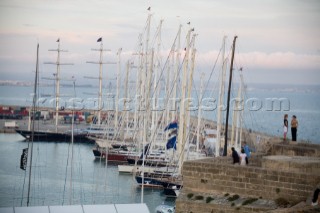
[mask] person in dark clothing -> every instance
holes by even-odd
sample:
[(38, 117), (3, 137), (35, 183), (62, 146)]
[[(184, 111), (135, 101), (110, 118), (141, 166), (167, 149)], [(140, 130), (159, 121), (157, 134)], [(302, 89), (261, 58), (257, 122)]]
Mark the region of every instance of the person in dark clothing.
[(297, 135), (298, 121), (295, 115), (292, 116), (291, 125), (292, 141), (297, 141)]
[(239, 163), (238, 164), (240, 163), (239, 156), (237, 152), (234, 147), (231, 148), (232, 152), (233, 164)]
[(286, 138), (288, 130), (288, 114), (285, 114), (284, 117), (284, 127), (283, 125), (284, 130), (282, 131), (284, 131), (283, 138), (284, 136), (283, 140), (286, 141)]
[(314, 206), (318, 205), (318, 204), (320, 201), (319, 192), (320, 194), (320, 190), (318, 187), (314, 192), (313, 199), (312, 200), (312, 204), (310, 205)]

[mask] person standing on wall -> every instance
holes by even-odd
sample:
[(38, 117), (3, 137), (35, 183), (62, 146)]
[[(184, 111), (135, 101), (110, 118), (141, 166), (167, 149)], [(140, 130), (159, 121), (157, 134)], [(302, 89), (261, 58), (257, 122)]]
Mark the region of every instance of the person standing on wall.
[(284, 134), (283, 135), (284, 139), (282, 140), (286, 141), (286, 137), (288, 130), (288, 114), (285, 114), (284, 117), (284, 124), (283, 128)]
[(234, 147), (231, 148), (232, 152), (233, 164), (237, 164), (235, 163), (239, 164), (240, 162), (239, 156), (237, 152)]
[(246, 162), (247, 165), (249, 163), (248, 158), (250, 157), (251, 153), (250, 149), (246, 142), (244, 142), (244, 144), (243, 148), (245, 152), (246, 156), (246, 160), (245, 158)]
[(246, 163), (247, 155), (246, 156), (245, 151), (243, 147), (241, 150), (240, 157), (239, 155), (240, 159), (240, 165), (244, 166), (248, 163)]
[(291, 123), (291, 127), (292, 141), (297, 141), (297, 135), (298, 121), (295, 115), (293, 115), (292, 118)]

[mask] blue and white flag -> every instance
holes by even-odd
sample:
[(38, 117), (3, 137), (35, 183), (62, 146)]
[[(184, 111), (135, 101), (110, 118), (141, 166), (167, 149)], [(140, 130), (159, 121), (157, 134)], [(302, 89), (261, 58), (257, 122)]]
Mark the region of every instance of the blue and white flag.
[(174, 148), (176, 151), (176, 136), (175, 136), (171, 138), (170, 138), (167, 143), (166, 146), (167, 150), (168, 149)]
[(178, 128), (178, 124), (177, 121), (175, 121), (171, 122), (168, 126), (165, 127), (164, 131), (168, 131), (166, 130)]

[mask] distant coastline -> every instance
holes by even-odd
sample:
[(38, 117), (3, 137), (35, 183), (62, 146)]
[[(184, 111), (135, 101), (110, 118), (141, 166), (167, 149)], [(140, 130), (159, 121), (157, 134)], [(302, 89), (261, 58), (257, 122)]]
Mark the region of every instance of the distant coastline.
[[(26, 87), (30, 87), (34, 85), (32, 82), (26, 81), (22, 81), (4, 80), (0, 80), (0, 86), (17, 86)], [(76, 87), (94, 87), (93, 85), (89, 84), (77, 84)], [(54, 85), (51, 83), (40, 83), (40, 86), (45, 87), (51, 87)], [(72, 83), (66, 84), (67, 83), (63, 83), (59, 85), (62, 87), (73, 87), (73, 85)]]
[[(273, 92), (286, 92), (293, 93), (297, 92), (308, 93), (320, 93), (320, 85), (304, 85), (276, 84), (265, 84), (249, 83), (245, 85), (247, 90), (247, 91), (252, 92), (275, 91)], [(0, 86), (13, 86), (26, 87), (30, 87), (34, 85), (33, 82), (29, 81), (15, 80), (0, 80)], [(91, 88), (97, 88), (98, 86), (99, 85), (95, 85), (83, 83), (82, 84), (78, 83), (80, 84), (76, 84), (76, 87)], [(43, 82), (39, 84), (42, 87), (54, 87), (54, 83), (45, 83)], [(73, 83), (60, 83), (61, 88), (62, 87), (73, 87)], [(199, 88), (199, 82), (195, 80), (194, 85), (195, 83), (195, 88)], [(214, 88), (208, 87), (207, 90), (213, 89)], [(113, 90), (115, 87), (115, 85), (112, 85)], [(237, 83), (234, 84), (237, 85)], [(235, 88), (237, 87), (236, 85)]]

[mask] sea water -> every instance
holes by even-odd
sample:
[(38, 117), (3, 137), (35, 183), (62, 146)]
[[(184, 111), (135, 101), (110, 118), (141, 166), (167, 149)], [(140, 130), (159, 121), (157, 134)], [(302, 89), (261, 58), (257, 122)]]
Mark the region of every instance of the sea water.
[[(70, 143), (38, 142), (34, 142), (33, 147), (32, 170), (31, 174), (29, 204), (31, 206), (56, 205), (97, 204), (108, 204), (137, 203), (141, 202), (142, 191), (132, 175), (119, 173), (117, 165), (108, 163), (107, 166), (104, 160), (95, 159), (92, 152), (93, 144), (74, 144), (73, 147)], [(27, 206), (29, 178), (29, 167), (25, 170), (20, 169), (20, 157), (24, 148), (28, 147), (28, 142), (22, 141), (23, 138), (17, 134), (0, 134), (0, 207), (19, 206)], [(163, 190), (158, 189), (144, 188), (143, 193), (144, 198), (143, 202), (147, 204), (151, 212), (159, 205), (163, 203), (170, 205), (174, 205), (174, 199), (168, 198), (163, 194)]]

